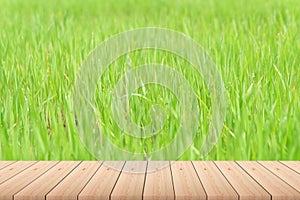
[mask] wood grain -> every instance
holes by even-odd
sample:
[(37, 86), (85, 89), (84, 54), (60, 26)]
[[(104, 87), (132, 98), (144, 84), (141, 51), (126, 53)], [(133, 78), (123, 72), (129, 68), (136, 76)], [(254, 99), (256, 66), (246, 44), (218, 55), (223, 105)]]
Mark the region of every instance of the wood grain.
[(111, 200), (127, 199), (129, 200), (142, 199), (143, 191), (147, 162), (145, 161), (127, 161), (124, 167), (117, 183), (111, 195)]
[(287, 183), (294, 188), (299, 192), (300, 192), (300, 174), (294, 171), (282, 164), (278, 162), (272, 161), (265, 161), (261, 162), (258, 162), (274, 174)]
[(51, 168), (58, 163), (56, 162), (46, 161), (42, 161), (36, 163), (20, 173), (14, 176), (10, 179), (6, 181), (2, 184), (0, 186), (0, 200), (4, 200), (13, 199), (13, 195), (24, 188), (25, 187), (33, 181)]
[(253, 179), (242, 169), (234, 162), (232, 161), (215, 161), (215, 163), (222, 173), (230, 183), (237, 193), (239, 194), (240, 200), (271, 200), (271, 196)]
[(105, 199), (109, 200), (110, 196), (111, 193), (118, 179), (122, 169), (125, 163), (124, 161), (105, 161), (100, 168), (85, 187), (81, 192), (78, 197), (79, 200), (100, 200), (98, 199), (105, 200)]
[(144, 200), (167, 200), (174, 199), (174, 193), (172, 180), (172, 176), (170, 167), (170, 163), (167, 161), (153, 161), (148, 163), (145, 183), (143, 197)]
[(281, 163), (282, 163), (295, 171), (300, 174), (300, 161), (281, 161)]
[(38, 178), (33, 182), (27, 186), (22, 190), (16, 194), (14, 196), (14, 200), (38, 200), (45, 199), (46, 194), (49, 192), (75, 168), (80, 162), (78, 161), (71, 162), (65, 161), (61, 161), (56, 165)]
[(0, 170), (10, 165), (16, 161), (0, 161)]
[(238, 195), (232, 187), (221, 173), (216, 166), (212, 161), (202, 162), (193, 161), (194, 166), (206, 192), (208, 200), (217, 200), (215, 199), (222, 200), (231, 200), (238, 199)]
[(237, 163), (253, 178), (266, 190), (271, 194), (273, 200), (289, 199), (290, 200), (300, 199), (300, 193), (276, 176), (268, 170), (256, 162), (246, 161), (238, 161)]
[(6, 167), (0, 171), (0, 184), (4, 182), (10, 178), (16, 175), (32, 165), (33, 165), (37, 162), (27, 161), (24, 161), (20, 162), (16, 162), (12, 164), (7, 167)]
[(176, 199), (206, 199), (206, 195), (204, 191), (203, 187), (191, 162), (178, 161), (171, 164), (173, 179), (174, 188)]
[(66, 177), (51, 191), (46, 195), (46, 200), (77, 200), (77, 196), (84, 187), (88, 182), (102, 163), (97, 161), (85, 161), (79, 164), (67, 177)]
[(299, 161), (240, 161), (236, 162), (232, 161), (175, 161), (170, 163), (169, 161), (107, 161), (103, 162), (93, 161), (18, 161), (0, 161), (0, 199), (29, 200), (35, 200), (39, 199), (43, 200), (52, 199), (67, 200), (71, 199), (75, 200), (116, 199), (198, 199), (206, 199), (211, 200), (218, 199), (239, 199), (243, 200), (262, 199), (270, 199), (274, 200), (285, 199), (300, 199), (300, 184)]

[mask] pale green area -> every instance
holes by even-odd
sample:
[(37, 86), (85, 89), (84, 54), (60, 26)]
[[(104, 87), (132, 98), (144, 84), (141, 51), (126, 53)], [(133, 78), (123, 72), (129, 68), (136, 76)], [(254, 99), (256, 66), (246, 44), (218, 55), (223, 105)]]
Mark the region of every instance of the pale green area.
[[(154, 26), (168, 28), (183, 32), (191, 37), (204, 48), (216, 64), (222, 75), (227, 92), (228, 109), (222, 135), (217, 144), (206, 159), (225, 160), (255, 160), (259, 159), (270, 160), (300, 160), (300, 12), (300, 0), (238, 1), (229, 0), (200, 1), (196, 0), (180, 1), (135, 1), (131, 0), (101, 1), (56, 1), (36, 0), (32, 1), (0, 0), (0, 159), (39, 159), (43, 160), (70, 159), (93, 159), (81, 143), (77, 133), (72, 105), (72, 92), (76, 75), (79, 71), (82, 61), (106, 38), (122, 31), (140, 27)], [(120, 76), (129, 68), (124, 57), (119, 59), (102, 78), (102, 89), (98, 89), (96, 99), (105, 131), (115, 144), (130, 151), (149, 151), (153, 148), (159, 148), (172, 139), (174, 132), (178, 127), (176, 115), (180, 114), (175, 97), (165, 89), (152, 86), (138, 91), (141, 95), (132, 97), (131, 105), (136, 114), (132, 118), (137, 124), (148, 124), (149, 115), (142, 115), (154, 102), (164, 106), (166, 111), (170, 111), (169, 120), (161, 135), (147, 140), (135, 140), (121, 134), (111, 118), (108, 108), (102, 107), (100, 100), (110, 100), (109, 92)], [(182, 72), (196, 91), (199, 99), (201, 127), (193, 145), (181, 159), (198, 159), (198, 153), (200, 149), (201, 137), (205, 133), (209, 119), (210, 107), (209, 95), (200, 77), (186, 69), (188, 64), (173, 56), (160, 51), (153, 59), (153, 52), (140, 51), (129, 55), (134, 66), (142, 64), (151, 58), (158, 62), (167, 64)]]

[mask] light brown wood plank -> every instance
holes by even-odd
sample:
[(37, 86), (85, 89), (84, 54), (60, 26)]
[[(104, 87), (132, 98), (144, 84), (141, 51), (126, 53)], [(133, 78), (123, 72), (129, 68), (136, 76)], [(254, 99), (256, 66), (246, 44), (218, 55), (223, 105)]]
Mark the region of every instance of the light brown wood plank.
[(294, 199), (300, 199), (300, 193), (299, 193), (293, 188), (280, 179), (262, 166), (259, 163), (250, 161), (238, 161), (237, 163), (253, 178), (266, 190), (267, 190), (270, 195), (271, 193), (272, 199), (273, 200)]
[(300, 191), (300, 174), (292, 170), (281, 163), (276, 161), (261, 161), (263, 162), (258, 162), (262, 165), (277, 176), (283, 180), (298, 191), (299, 193)]
[(52, 189), (66, 176), (81, 162), (77, 161), (61, 161), (59, 163), (42, 175), (40, 177), (16, 194), (14, 196), (14, 200), (38, 200), (45, 199), (46, 194)]
[[(13, 163), (13, 161), (0, 161), (0, 182), (0, 199), (13, 199), (17, 200), (38, 199), (45, 199), (45, 194), (47, 199), (107, 199), (110, 197), (113, 199), (145, 199), (175, 199), (206, 199), (206, 193), (209, 199), (225, 199), (234, 193), (232, 199), (236, 199), (238, 193), (241, 200), (246, 199), (269, 199), (272, 194), (272, 200), (281, 199), (300, 199), (300, 175), (297, 171), (299, 167), (300, 162), (292, 161), (284, 161), (280, 162), (266, 161), (259, 162), (247, 161), (235, 162), (225, 161), (195, 162), (185, 161), (172, 163), (172, 165), (161, 170), (158, 169), (170, 162), (166, 161), (159, 162), (129, 161), (124, 165), (125, 161), (110, 161), (103, 165), (99, 162), (93, 161), (89, 162), (69, 161), (55, 162), (18, 161)], [(156, 172), (150, 173), (151, 171), (157, 169)], [(143, 173), (133, 173), (137, 171)]]
[(214, 163), (211, 161), (201, 162), (203, 161), (193, 161), (194, 166), (206, 192), (208, 200), (217, 200), (215, 199), (222, 200), (231, 200), (238, 199), (238, 195), (232, 187), (221, 173)]
[(116, 185), (115, 186), (111, 195), (111, 199), (113, 200), (126, 199), (133, 200), (138, 199), (142, 199), (143, 189), (145, 177), (145, 175), (147, 163), (146, 161), (127, 161), (118, 180)]
[(122, 169), (125, 163), (125, 161), (105, 161), (100, 168), (81, 192), (78, 197), (79, 200), (100, 200), (98, 199), (105, 200), (105, 199), (109, 200), (110, 196), (111, 193), (118, 179)]
[(171, 167), (173, 179), (174, 188), (176, 200), (179, 199), (206, 199), (206, 195), (196, 172), (191, 162), (179, 161), (175, 161), (177, 162), (171, 163)]
[(84, 187), (88, 182), (100, 166), (102, 163), (98, 161), (85, 161), (79, 164), (67, 177), (66, 177), (51, 191), (46, 195), (46, 199), (49, 200), (77, 200), (77, 196)]
[(271, 196), (253, 179), (242, 169), (234, 162), (232, 161), (215, 161), (215, 163), (220, 170), (226, 178), (228, 181), (239, 195), (240, 196), (240, 200), (271, 200)]
[(16, 175), (2, 184), (0, 186), (0, 200), (4, 200), (13, 199), (13, 195), (25, 187), (41, 175), (54, 166), (58, 162), (42, 161), (36, 163), (20, 173)]
[(20, 162), (16, 162), (1, 170), (0, 173), (0, 184), (1, 184), (12, 177), (21, 172), (30, 166), (35, 164), (37, 162), (29, 161), (18, 161)]
[(167, 200), (174, 199), (174, 193), (170, 165), (169, 161), (150, 161), (152, 162), (148, 162), (147, 171), (144, 189), (143, 198), (145, 200)]
[(300, 161), (279, 161), (282, 163), (292, 169), (300, 174)]
[(10, 165), (16, 161), (0, 161), (0, 170)]

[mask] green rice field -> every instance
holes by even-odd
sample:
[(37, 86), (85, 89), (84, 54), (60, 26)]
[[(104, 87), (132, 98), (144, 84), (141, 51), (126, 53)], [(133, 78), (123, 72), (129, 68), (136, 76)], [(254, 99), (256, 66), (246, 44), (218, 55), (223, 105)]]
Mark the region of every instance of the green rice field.
[(139, 88), (131, 97), (129, 103), (133, 113), (131, 118), (134, 123), (143, 126), (151, 123), (150, 107), (155, 104), (161, 105), (166, 114), (166, 121), (159, 134), (148, 138), (134, 138), (124, 133), (116, 124), (110, 110), (112, 91), (118, 80), (129, 70), (143, 64), (152, 62), (167, 64), (182, 74), (192, 87), (196, 95), (199, 108), (199, 128), (193, 143), (178, 160), (300, 160), (300, 0), (255, 0), (251, 1), (217, 0), (159, 0), (155, 1), (119, 0), (87, 0), (83, 1), (35, 0), (0, 0), (0, 160), (90, 160), (97, 159), (85, 148), (80, 139), (76, 125), (77, 121), (73, 106), (75, 83), (84, 62), (95, 48), (106, 39), (120, 32), (143, 27), (160, 27), (182, 32), (196, 41), (207, 53), (213, 61), (222, 76), (226, 92), (226, 116), (220, 138), (210, 153), (204, 158), (200, 158), (201, 146), (211, 118), (211, 98), (200, 74), (196, 73), (185, 60), (163, 51), (140, 50), (118, 58), (98, 80), (95, 98), (95, 104), (98, 110), (97, 115), (104, 133), (116, 146), (129, 152), (148, 154), (163, 147), (173, 139), (180, 124), (180, 106), (174, 94), (161, 86), (151, 85)]

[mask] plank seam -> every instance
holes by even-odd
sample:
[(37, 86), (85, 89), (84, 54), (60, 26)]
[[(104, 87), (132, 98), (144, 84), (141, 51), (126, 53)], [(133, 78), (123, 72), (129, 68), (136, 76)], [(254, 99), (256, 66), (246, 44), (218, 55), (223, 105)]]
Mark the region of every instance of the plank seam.
[(270, 195), (271, 199), (272, 200), (273, 198), (271, 193), (264, 187), (253, 177), (248, 173), (246, 169), (245, 169), (240, 165), (239, 164), (237, 161), (234, 161), (241, 169), (247, 173), (250, 177), (251, 178), (259, 185), (263, 188), (261, 189), (263, 189)]
[(171, 167), (171, 161), (169, 161), (169, 167), (171, 175), (171, 179), (173, 191), (174, 199), (175, 200), (176, 198), (175, 194), (176, 195), (175, 193), (175, 189), (174, 184), (173, 175)]
[(295, 190), (299, 193), (300, 193), (300, 191), (299, 191), (287, 182), (281, 178), (281, 177), (274, 173), (266, 167), (259, 161), (258, 160), (258, 164), (259, 164), (267, 170), (278, 178), (285, 183)]
[(22, 191), (23, 190), (32, 183), (39, 178), (48, 171), (57, 165), (60, 161), (58, 162), (51, 167), (47, 170), (42, 173), (37, 177), (30, 182), (18, 191), (13, 194), (12, 193), (13, 200), (14, 200), (16, 194)]
[(1, 168), (0, 169), (1, 170), (6, 168), (7, 167), (8, 167), (13, 164), (17, 162), (15, 161)]
[(80, 165), (83, 161), (80, 161), (74, 168), (70, 170), (70, 172), (65, 175), (57, 184), (53, 186), (53, 188), (49, 190), (45, 195), (45, 200), (46, 200), (47, 195), (52, 191), (54, 190), (54, 187), (55, 188), (68, 176)]
[(94, 176), (103, 165), (104, 162), (102, 161), (97, 169), (96, 171), (95, 169), (95, 171), (88, 181), (87, 182), (82, 188), (79, 192), (76, 197), (77, 200), (79, 199), (79, 196), (80, 194), (83, 190), (88, 184)]
[(109, 195), (109, 199), (111, 200), (111, 196), (119, 179), (121, 175), (127, 161), (125, 161), (121, 169), (119, 174), (113, 187), (112, 188), (112, 189)]
[[(19, 172), (15, 174), (11, 177), (7, 179), (2, 182), (0, 182), (0, 184), (2, 184), (7, 181), (11, 179), (17, 175), (21, 173), (30, 167), (36, 164), (38, 162), (34, 161), (36, 162), (32, 162), (34, 163), (26, 167), (22, 170)], [(21, 162), (23, 161), (18, 161)], [(15, 163), (17, 163), (16, 161)]]
[(142, 192), (142, 200), (144, 199), (144, 193), (146, 180), (147, 176), (147, 172), (148, 166), (149, 161), (147, 161), (146, 166), (144, 177), (144, 180)]
[(193, 161), (190, 161), (193, 167), (194, 171), (195, 171), (201, 185), (206, 196), (206, 200), (208, 200), (208, 195), (201, 180), (199, 174), (198, 174)]
[(278, 162), (280, 163), (293, 171), (299, 174), (300, 174), (300, 172), (299, 172), (292, 168), (287, 165), (281, 161)]
[(217, 165), (214, 160), (213, 163), (215, 165), (222, 175), (226, 180), (232, 188), (236, 193), (238, 196), (238, 200), (240, 200), (241, 196), (240, 198), (240, 195), (230, 182), (221, 170)]

